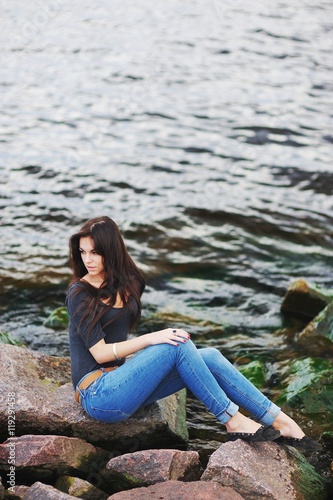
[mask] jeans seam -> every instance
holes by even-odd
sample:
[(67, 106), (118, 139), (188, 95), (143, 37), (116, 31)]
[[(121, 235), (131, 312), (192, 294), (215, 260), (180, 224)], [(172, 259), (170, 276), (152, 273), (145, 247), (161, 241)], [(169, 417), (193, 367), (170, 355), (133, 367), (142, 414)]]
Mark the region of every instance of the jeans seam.
[[(207, 391), (208, 396), (209, 396), (214, 403), (219, 406), (221, 405), (220, 401), (218, 401), (214, 395), (209, 391)], [(227, 395), (225, 395), (228, 400), (228, 404), (226, 406), (221, 412), (216, 415), (217, 418), (226, 412), (226, 410), (230, 405), (231, 400), (230, 399)], [(196, 373), (191, 369), (191, 373), (192, 375), (201, 386), (202, 388), (203, 386), (203, 385), (200, 379), (198, 378)], [(169, 357), (171, 352), (172, 351), (169, 351)], [(172, 359), (170, 360), (173, 362), (174, 362)], [(220, 389), (224, 392), (222, 388)]]
[[(217, 372), (213, 369), (211, 369), (211, 373), (213, 374), (215, 378), (221, 378), (226, 385), (227, 385), (235, 391), (245, 398), (250, 402), (254, 404), (259, 408), (265, 412), (262, 416), (269, 411), (271, 404), (270, 399), (269, 401), (267, 397), (268, 404), (268, 408), (263, 409), (262, 405), (258, 403), (258, 401), (249, 396), (246, 392), (241, 391), (239, 388), (234, 385), (233, 385), (227, 380), (218, 372)], [(267, 396), (262, 395), (265, 397)]]

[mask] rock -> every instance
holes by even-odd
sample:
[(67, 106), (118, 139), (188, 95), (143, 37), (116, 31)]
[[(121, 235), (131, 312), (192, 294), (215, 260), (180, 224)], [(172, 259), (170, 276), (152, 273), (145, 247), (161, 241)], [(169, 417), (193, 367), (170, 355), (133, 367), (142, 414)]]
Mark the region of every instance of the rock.
[(261, 389), (264, 387), (266, 380), (266, 376), (268, 372), (267, 368), (263, 362), (259, 360), (254, 360), (244, 365), (240, 365), (237, 367), (240, 372), (258, 388)]
[(58, 328), (67, 328), (69, 320), (69, 317), (68, 312), (66, 307), (58, 307), (46, 318), (43, 324), (46, 326), (57, 329)]
[(16, 485), (7, 490), (6, 489), (5, 496), (6, 500), (23, 500), (29, 488), (29, 486), (20, 485)]
[(113, 491), (119, 491), (136, 487), (146, 486), (160, 482), (171, 480), (191, 481), (199, 479), (201, 474), (199, 456), (198, 452), (194, 451), (181, 451), (172, 449), (164, 450), (154, 449), (127, 454), (111, 459), (107, 464), (102, 474), (112, 486)]
[(288, 289), (281, 305), (281, 311), (284, 313), (305, 318), (312, 319), (330, 303), (333, 299), (333, 291), (331, 290), (322, 289), (313, 284), (309, 283), (302, 279), (298, 279), (291, 284)]
[(316, 349), (316, 354), (319, 348), (322, 353), (329, 351), (333, 352), (333, 302), (332, 302), (324, 308), (299, 334), (297, 339), (300, 344), (310, 346), (311, 349)]
[(255, 500), (259, 498), (265, 500), (294, 500), (298, 498), (304, 500), (326, 500), (326, 487), (324, 481), (302, 455), (293, 448), (280, 446), (274, 443), (247, 443), (240, 440), (223, 444), (211, 455), (206, 469), (201, 478), (202, 481), (215, 481), (224, 486), (228, 486), (234, 489), (247, 500)]
[(97, 488), (87, 481), (76, 477), (66, 476), (61, 476), (55, 483), (55, 487), (59, 490), (63, 492), (78, 498), (86, 500), (106, 500), (109, 495), (103, 491)]
[(77, 498), (67, 494), (59, 491), (53, 487), (49, 485), (42, 484), (41, 482), (35, 482), (27, 491), (24, 497), (24, 500), (68, 500), (72, 499), (77, 500)]
[(124, 452), (132, 452), (149, 447), (184, 447), (189, 439), (186, 422), (186, 394), (185, 390), (159, 401), (140, 410), (128, 420), (112, 425), (99, 422), (89, 417), (78, 403), (74, 401), (74, 391), (70, 381), (70, 358), (63, 358), (37, 353), (25, 348), (10, 345), (0, 344), (0, 439), (5, 440), (8, 436), (8, 394), (12, 394), (10, 403), (15, 405), (16, 422), (15, 435), (30, 434), (40, 434), (63, 435), (77, 437), (112, 451), (114, 456)]
[(333, 377), (332, 362), (328, 360), (320, 358), (308, 358), (289, 361), (285, 368), (287, 372), (284, 376), (284, 381), (279, 390), (280, 394), (275, 403), (281, 406), (288, 406), (291, 408), (296, 408), (304, 414), (321, 414), (325, 415), (324, 421), (333, 423)]
[(37, 479), (50, 480), (62, 474), (72, 474), (83, 473), (88, 474), (91, 469), (91, 463), (101, 464), (106, 462), (107, 454), (104, 450), (98, 450), (92, 445), (80, 439), (62, 436), (34, 435), (27, 435), (25, 436), (11, 438), (0, 445), (0, 468), (8, 472), (10, 465), (10, 458), (13, 457), (15, 462), (15, 473), (16, 477), (30, 482)]
[(7, 344), (15, 345), (19, 346), (23, 346), (24, 344), (20, 341), (16, 339), (13, 338), (8, 332), (2, 331), (0, 333), (0, 343)]
[(2, 483), (2, 479), (0, 476), (0, 500), (3, 500), (4, 496), (4, 488)]
[(322, 439), (327, 449), (331, 449), (330, 450), (333, 455), (333, 431), (327, 431), (322, 434)]
[(147, 487), (137, 488), (128, 491), (120, 492), (110, 496), (107, 500), (158, 500), (156, 499), (170, 500), (244, 500), (243, 497), (229, 487), (223, 487), (219, 484), (215, 482), (209, 482), (205, 483), (198, 481), (187, 483), (172, 480)]

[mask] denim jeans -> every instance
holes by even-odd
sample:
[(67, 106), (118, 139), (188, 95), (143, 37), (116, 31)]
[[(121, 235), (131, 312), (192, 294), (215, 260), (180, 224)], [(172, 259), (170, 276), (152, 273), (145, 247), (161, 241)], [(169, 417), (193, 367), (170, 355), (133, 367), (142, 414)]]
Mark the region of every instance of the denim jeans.
[(138, 353), (116, 370), (109, 372), (105, 372), (86, 389), (79, 390), (81, 395), (81, 403), (86, 412), (93, 418), (103, 422), (115, 423), (127, 419), (139, 408), (172, 394), (185, 387), (189, 388), (196, 397), (202, 401), (218, 420), (225, 423), (242, 407), (263, 424), (271, 425), (281, 410), (265, 396), (249, 381), (215, 348), (197, 349), (191, 340), (181, 343), (177, 346), (162, 344), (147, 347)]

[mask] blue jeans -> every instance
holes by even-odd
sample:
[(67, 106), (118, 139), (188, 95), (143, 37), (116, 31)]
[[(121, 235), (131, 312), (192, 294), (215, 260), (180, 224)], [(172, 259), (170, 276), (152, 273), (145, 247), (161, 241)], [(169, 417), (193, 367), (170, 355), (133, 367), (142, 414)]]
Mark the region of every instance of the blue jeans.
[(162, 344), (147, 347), (131, 358), (123, 365), (113, 372), (105, 372), (86, 389), (79, 390), (81, 395), (81, 403), (86, 412), (93, 418), (103, 422), (115, 423), (127, 419), (137, 410), (141, 407), (149, 404), (176, 392), (185, 387), (189, 388), (195, 396), (203, 402), (207, 407), (222, 423), (226, 423), (238, 410), (239, 406), (245, 409), (263, 424), (271, 425), (281, 410), (265, 396), (249, 381), (215, 348), (197, 349), (191, 340), (181, 343), (177, 346)]

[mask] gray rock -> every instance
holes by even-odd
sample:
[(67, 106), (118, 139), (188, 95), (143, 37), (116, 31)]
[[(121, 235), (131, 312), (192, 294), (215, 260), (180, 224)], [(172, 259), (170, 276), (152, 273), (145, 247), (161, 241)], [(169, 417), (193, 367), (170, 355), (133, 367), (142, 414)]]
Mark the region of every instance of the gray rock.
[(184, 446), (188, 440), (188, 433), (186, 423), (186, 392), (182, 391), (140, 410), (127, 421), (111, 425), (99, 422), (89, 417), (74, 399), (74, 391), (70, 381), (70, 365), (69, 358), (62, 358), (34, 352), (28, 349), (11, 345), (0, 344), (0, 439), (5, 440), (8, 436), (8, 394), (14, 394), (16, 421), (15, 435), (30, 434), (56, 434), (77, 437), (112, 451), (114, 456), (124, 452), (132, 452), (148, 447)]
[(243, 497), (229, 487), (223, 487), (219, 484), (215, 482), (209, 482), (205, 483), (198, 481), (187, 483), (172, 480), (167, 482), (161, 483), (147, 487), (137, 488), (128, 491), (120, 492), (110, 496), (107, 500), (157, 500), (159, 499), (168, 500), (244, 500)]
[(102, 474), (112, 486), (113, 491), (120, 491), (131, 488), (151, 485), (160, 482), (164, 482), (170, 480), (193, 481), (199, 479), (201, 474), (199, 456), (198, 452), (194, 451), (181, 451), (172, 449), (164, 450), (160, 450), (154, 449), (128, 454), (111, 459), (107, 464)]
[(259, 498), (265, 500), (294, 500), (298, 498), (304, 500), (326, 500), (326, 488), (323, 480), (305, 458), (293, 448), (280, 446), (274, 443), (254, 443), (250, 444), (238, 440), (234, 442), (228, 442), (220, 446), (218, 450), (214, 452), (210, 458), (206, 469), (200, 480), (205, 481), (216, 481), (223, 486), (229, 486), (235, 490), (247, 500), (255, 500)]
[(46, 485), (40, 482), (35, 482), (27, 491), (24, 497), (24, 500), (68, 500), (72, 499), (77, 500), (77, 498), (68, 494), (61, 492), (49, 485)]
[(11, 438), (0, 445), (0, 469), (9, 470), (9, 458), (11, 453), (15, 458), (15, 468), (16, 476), (22, 479), (34, 480), (43, 479), (50, 479), (61, 474), (89, 473), (90, 471), (92, 462), (98, 464), (105, 463), (106, 457), (106, 451), (97, 449), (92, 445), (80, 439), (76, 438), (60, 436), (36, 435), (28, 435), (24, 436)]
[(107, 500), (108, 494), (101, 490), (97, 488), (87, 481), (76, 477), (66, 476), (61, 476), (55, 483), (55, 487), (59, 490), (63, 492), (78, 498), (85, 500)]

